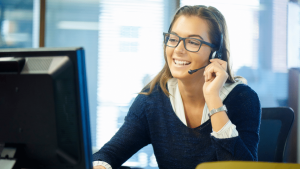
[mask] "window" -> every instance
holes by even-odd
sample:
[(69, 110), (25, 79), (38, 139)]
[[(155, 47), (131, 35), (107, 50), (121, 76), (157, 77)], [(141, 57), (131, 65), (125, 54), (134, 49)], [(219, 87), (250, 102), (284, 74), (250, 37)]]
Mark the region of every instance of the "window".
[[(98, 84), (98, 94), (97, 98), (98, 102), (97, 113), (97, 139), (96, 146), (100, 148), (109, 140), (123, 123), (129, 108), (137, 94), (149, 81), (153, 77), (162, 69), (164, 63), (163, 56), (163, 40), (162, 36), (164, 16), (163, 5), (163, 0), (157, 0), (153, 1), (147, 0), (142, 1), (132, 0), (127, 1), (109, 0), (102, 0), (100, 4), (99, 31), (99, 36), (98, 75), (99, 79)], [(142, 149), (124, 164), (128, 166), (137, 166), (145, 168), (157, 167), (151, 144)]]
[(204, 5), (216, 7), (224, 16), (226, 20), (228, 28), (230, 43), (230, 54), (232, 62), (232, 67), (235, 74), (246, 78), (249, 86), (253, 88), (258, 94), (263, 107), (287, 106), (288, 90), (287, 57), (286, 42), (287, 44), (286, 25), (287, 12), (287, 0), (247, 0), (240, 1), (232, 0), (225, 1), (219, 0), (182, 0), (180, 5)]
[(36, 11), (36, 7), (33, 0), (26, 1), (12, 0), (1, 0), (0, 5), (0, 48), (25, 48), (34, 47), (35, 40), (34, 37), (37, 32), (35, 31), (36, 25), (37, 20), (35, 16), (37, 15)]
[[(93, 151), (97, 151), (113, 136), (123, 123), (129, 108), (137, 94), (162, 68), (164, 63), (163, 52), (163, 40), (162, 33), (164, 29), (165, 11), (165, 0), (130, 0), (126, 1), (116, 0), (87, 0), (89, 1), (75, 0), (64, 1), (56, 0), (47, 1), (46, 8), (46, 38), (45, 47), (52, 47), (84, 46), (86, 57), (89, 101)], [(146, 168), (157, 168), (157, 164), (153, 152), (152, 144), (139, 151), (123, 165), (130, 166), (134, 166)]]
[[(129, 108), (137, 94), (161, 69), (164, 63), (163, 54), (163, 43), (162, 32), (167, 31), (178, 0), (69, 0), (65, 1), (57, 0), (48, 0), (46, 4), (46, 24), (45, 47), (61, 47), (80, 46), (84, 47), (86, 56), (89, 103), (93, 151), (99, 150), (115, 133), (123, 123)], [(236, 75), (240, 75), (246, 78), (249, 84), (258, 94), (263, 107), (287, 106), (288, 68), (300, 66), (299, 15), (300, 8), (295, 0), (248, 0), (181, 0), (180, 6), (187, 5), (203, 5), (214, 6), (224, 14), (228, 26), (231, 50), (232, 67)], [(38, 47), (39, 25), (39, 0), (0, 0), (0, 48), (27, 48)], [(158, 168), (151, 144), (138, 152), (123, 165), (142, 167), (147, 169)]]

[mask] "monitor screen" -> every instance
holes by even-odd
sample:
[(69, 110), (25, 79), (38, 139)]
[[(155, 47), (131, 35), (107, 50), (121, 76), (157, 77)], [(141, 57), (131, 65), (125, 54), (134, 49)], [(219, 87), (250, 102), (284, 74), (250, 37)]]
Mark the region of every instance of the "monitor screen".
[(4, 144), (4, 150), (15, 150), (14, 156), (0, 154), (2, 159), (15, 159), (16, 161), (14, 168), (57, 168), (88, 169), (92, 168), (91, 155), (90, 129), (87, 94), (87, 88), (85, 68), (85, 60), (83, 48), (41, 48), (37, 49), (0, 49), (0, 144)]

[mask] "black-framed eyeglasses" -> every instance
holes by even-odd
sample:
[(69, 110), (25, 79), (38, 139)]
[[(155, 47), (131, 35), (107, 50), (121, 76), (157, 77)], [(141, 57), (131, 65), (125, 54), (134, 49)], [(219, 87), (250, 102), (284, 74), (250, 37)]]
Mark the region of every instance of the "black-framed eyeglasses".
[(188, 51), (193, 52), (197, 52), (199, 51), (202, 44), (205, 44), (213, 48), (217, 47), (215, 45), (204, 41), (196, 38), (187, 37), (189, 38), (183, 38), (175, 34), (171, 33), (163, 33), (164, 39), (164, 43), (165, 45), (173, 48), (177, 47), (181, 40), (183, 41), (185, 49)]

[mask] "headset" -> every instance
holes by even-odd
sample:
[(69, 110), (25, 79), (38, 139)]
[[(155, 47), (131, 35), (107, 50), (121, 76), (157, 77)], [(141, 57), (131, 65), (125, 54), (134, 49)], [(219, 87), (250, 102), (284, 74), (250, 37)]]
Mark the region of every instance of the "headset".
[[(220, 41), (220, 45), (218, 50), (213, 52), (212, 51), (209, 58), (212, 59), (216, 58), (219, 59), (223, 60), (222, 57), (223, 40), (223, 29), (220, 21), (216, 14), (212, 11), (208, 9), (207, 8), (206, 6), (202, 5), (198, 5), (196, 6), (200, 8), (203, 7), (205, 8), (216, 18), (217, 22), (218, 26), (219, 24), (221, 34)], [(189, 74), (192, 74), (196, 72), (201, 69), (205, 68), (207, 66), (209, 65), (207, 65), (197, 69), (191, 70), (188, 71)], [(176, 12), (176, 15), (181, 11), (179, 10), (185, 7), (185, 6), (181, 8)], [(168, 31), (169, 33), (171, 28), (173, 23), (172, 23), (169, 28)]]

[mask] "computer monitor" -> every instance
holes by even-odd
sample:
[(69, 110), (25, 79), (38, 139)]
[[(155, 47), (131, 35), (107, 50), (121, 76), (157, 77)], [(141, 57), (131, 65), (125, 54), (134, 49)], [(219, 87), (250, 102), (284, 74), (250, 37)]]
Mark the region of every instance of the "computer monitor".
[(0, 143), (5, 145), (4, 150), (12, 152), (17, 151), (11, 156), (2, 152), (1, 159), (17, 159), (14, 168), (47, 168), (88, 169), (92, 169), (92, 158), (88, 104), (86, 74), (85, 71), (85, 58), (83, 48), (40, 48), (36, 49), (0, 49)]

